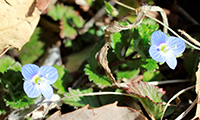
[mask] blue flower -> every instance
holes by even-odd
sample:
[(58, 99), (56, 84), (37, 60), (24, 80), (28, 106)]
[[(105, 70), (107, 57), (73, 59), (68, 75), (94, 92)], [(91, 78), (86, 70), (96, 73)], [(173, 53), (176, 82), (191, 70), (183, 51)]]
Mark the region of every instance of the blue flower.
[(186, 47), (186, 46), (183, 40), (179, 38), (170, 36), (170, 37), (168, 36), (164, 33), (160, 31), (156, 31), (152, 33), (151, 38), (151, 45), (149, 51), (150, 56), (156, 61), (162, 63), (166, 62), (168, 66), (172, 69), (175, 69), (177, 62), (176, 57), (181, 56), (184, 51)]
[(37, 97), (42, 93), (45, 98), (50, 99), (53, 95), (53, 88), (51, 86), (58, 78), (58, 73), (57, 69), (52, 66), (43, 66), (39, 68), (37, 65), (31, 64), (27, 64), (23, 66), (21, 70), (22, 74), (25, 79), (25, 81), (23, 85), (23, 88), (25, 92), (28, 96), (28, 97), (32, 98), (36, 98)]

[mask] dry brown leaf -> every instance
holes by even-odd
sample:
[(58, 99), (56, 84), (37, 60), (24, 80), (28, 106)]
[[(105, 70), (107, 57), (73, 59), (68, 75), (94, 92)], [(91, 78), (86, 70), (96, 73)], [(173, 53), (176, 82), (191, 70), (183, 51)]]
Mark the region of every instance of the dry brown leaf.
[(0, 0), (0, 6), (1, 10), (0, 13), (0, 17), (1, 21), (0, 22), (0, 56), (4, 53), (10, 48), (14, 47), (20, 50), (25, 43), (28, 42), (35, 28), (38, 23), (40, 16), (40, 14), (35, 4), (36, 4), (35, 0)]
[(98, 51), (95, 57), (98, 63), (103, 67), (105, 71), (107, 76), (112, 82), (113, 83), (119, 87), (119, 86), (116, 82), (115, 78), (114, 78), (108, 65), (107, 57), (107, 53), (110, 46), (110, 41), (111, 43), (110, 37), (113, 33), (123, 31), (121, 30), (125, 30), (133, 28), (140, 24), (145, 16), (146, 13), (149, 9), (148, 5), (147, 7), (139, 11), (139, 12), (136, 19), (135, 20), (132, 24), (128, 24), (127, 26), (124, 26), (119, 23), (115, 21), (108, 26), (105, 30), (105, 43), (103, 47)]
[(197, 99), (197, 105), (195, 117), (192, 119), (200, 119), (200, 103), (199, 99), (200, 97), (199, 93), (200, 89), (200, 62), (198, 66), (198, 71), (196, 73), (196, 92), (198, 96), (197, 97), (198, 101)]
[(71, 119), (76, 120), (147, 120), (147, 118), (140, 114), (140, 112), (136, 110), (129, 107), (118, 107), (117, 104), (119, 102), (115, 102), (115, 103), (107, 105), (97, 108), (92, 109), (88, 109), (89, 105), (87, 105), (84, 107), (73, 112), (66, 114), (61, 115), (60, 111), (58, 111), (52, 115), (48, 118), (46, 119), (49, 120), (73, 120)]

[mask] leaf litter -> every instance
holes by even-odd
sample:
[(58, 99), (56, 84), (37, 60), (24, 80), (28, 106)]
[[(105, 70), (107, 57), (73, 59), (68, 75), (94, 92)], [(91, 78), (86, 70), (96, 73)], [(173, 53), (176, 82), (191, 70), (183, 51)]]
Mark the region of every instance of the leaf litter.
[[(47, 2), (47, 3), (43, 5), (39, 2), (43, 3), (44, 2), (39, 1), (37, 4), (35, 1), (32, 1), (32, 4), (28, 5), (30, 6), (28, 10), (28, 12), (26, 8), (26, 12), (22, 14), (26, 16), (13, 16), (16, 18), (21, 18), (16, 20), (14, 18), (13, 22), (17, 21), (18, 22), (8, 27), (0, 29), (0, 32), (3, 31), (2, 33), (5, 33), (6, 37), (4, 38), (12, 38), (11, 41), (15, 41), (13, 43), (8, 40), (10, 42), (4, 42), (7, 43), (3, 45), (2, 49), (2, 53), (6, 52), (9, 48), (14, 47), (20, 49), (28, 40), (33, 32), (34, 29), (37, 24), (38, 21), (35, 19), (37, 22), (32, 23), (33, 18), (29, 21), (29, 18), (33, 17), (34, 15), (38, 15), (34, 18), (40, 19), (38, 17), (41, 11), (43, 11), (48, 6), (46, 6), (49, 1), (47, 0), (44, 3)], [(165, 12), (160, 7), (156, 6), (148, 6), (144, 5), (143, 8), (137, 9), (131, 9), (137, 12), (137, 17), (135, 21), (131, 24), (126, 25), (126, 26), (122, 25), (116, 21), (109, 25), (105, 30), (105, 42), (103, 46), (96, 55), (97, 62), (103, 67), (107, 76), (116, 86), (124, 88), (122, 87), (124, 86), (119, 86), (122, 84), (118, 84), (115, 78), (115, 72), (111, 70), (112, 66), (109, 67), (108, 54), (110, 47), (110, 41), (111, 43), (110, 37), (113, 33), (122, 31), (123, 30), (128, 30), (133, 28), (137, 28), (138, 26), (142, 21), (145, 16), (145, 15), (149, 17), (149, 15), (147, 11), (151, 10), (152, 11), (157, 11), (157, 10), (161, 11), (161, 15), (163, 18), (164, 31), (167, 33), (168, 24), (167, 21), (168, 21)], [(33, 28), (30, 31), (31, 34), (24, 37), (23, 35), (25, 32), (23, 31), (19, 33), (18, 37), (16, 31), (18, 32), (20, 28), (18, 27), (20, 26), (24, 26), (29, 27), (25, 25), (20, 25), (27, 21)], [(14, 2), (10, 0), (7, 0), (6, 3), (1, 2), (9, 6), (18, 6), (19, 2)], [(148, 84), (146, 84), (146, 88), (142, 81), (140, 84), (134, 83), (137, 87), (144, 86), (140, 88), (139, 89), (147, 88)], [(51, 116), (61, 118), (66, 114), (61, 115), (61, 113), (57, 112), (56, 113)], [(11, 34), (9, 32), (5, 32), (7, 28), (11, 31), (15, 31), (13, 33), (15, 37), (13, 38), (10, 36), (6, 36)], [(148, 112), (149, 116), (153, 119), (155, 118), (154, 114)], [(72, 72), (76, 72), (81, 65), (79, 63), (79, 66)], [(151, 100), (153, 99), (149, 99), (151, 95), (147, 95), (147, 99), (144, 100)], [(84, 59), (79, 61), (81, 61), (82, 64), (86, 60), (85, 56)], [(22, 38), (24, 38), (22, 42), (21, 41), (17, 41), (16, 39), (20, 39)], [(197, 113), (195, 117), (197, 117), (198, 119), (199, 115)], [(85, 6), (91, 5), (87, 0), (88, 4)], [(77, 33), (81, 33), (82, 32), (78, 32), (77, 27), (76, 29)], [(87, 110), (90, 107), (86, 106), (85, 106)], [(12, 44), (16, 42), (20, 43), (18, 44)], [(76, 0), (77, 4), (81, 4)], [(117, 103), (112, 103), (116, 106)], [(141, 98), (141, 94), (135, 94), (139, 95)], [(199, 108), (200, 107), (197, 107), (197, 112)], [(118, 2), (114, 1), (118, 4), (120, 3)], [(70, 25), (74, 26), (70, 22)], [(2, 37), (2, 41), (5, 41)], [(93, 73), (93, 70), (89, 72)], [(22, 35), (21, 38), (19, 36), (20, 35)], [(147, 67), (148, 70), (148, 64), (146, 67)], [(59, 86), (56, 88), (59, 89)], [(88, 67), (92, 67), (94, 66), (90, 66)], [(160, 113), (159, 111), (159, 115), (160, 117)], [(11, 14), (10, 12), (8, 15)], [(58, 85), (62, 85), (62, 82), (61, 84)], [(76, 112), (71, 112), (73, 113), (77, 112), (75, 111)], [(88, 11), (88, 10), (89, 9), (85, 10)], [(2, 15), (5, 16), (5, 14)], [(107, 106), (102, 107), (103, 108)], [(82, 109), (77, 110), (78, 111)], [(60, 38), (63, 39), (65, 38)], [(151, 69), (154, 70), (156, 69)], [(198, 86), (198, 81), (197, 84)], [(158, 91), (160, 90), (155, 90)], [(198, 95), (198, 90), (197, 93)]]

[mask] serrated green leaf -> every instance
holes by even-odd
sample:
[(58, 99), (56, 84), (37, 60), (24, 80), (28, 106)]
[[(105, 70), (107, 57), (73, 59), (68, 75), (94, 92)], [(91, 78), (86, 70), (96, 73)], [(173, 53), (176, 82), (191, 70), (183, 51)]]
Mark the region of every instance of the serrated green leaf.
[(142, 64), (142, 67), (146, 69), (148, 71), (152, 71), (159, 68), (159, 66), (158, 66), (156, 61), (152, 59), (146, 59), (144, 63), (146, 64)]
[(68, 98), (64, 100), (64, 103), (67, 104), (74, 106), (86, 106), (84, 105), (88, 104), (93, 107), (97, 107), (101, 105), (99, 104), (97, 96), (91, 96), (77, 97), (76, 98), (75, 95), (79, 95), (87, 93), (91, 93), (93, 92), (92, 88), (82, 90), (78, 89), (74, 90), (74, 89), (69, 88), (69, 92), (64, 95), (65, 97), (70, 96), (74, 96), (74, 97)]
[(90, 81), (93, 81), (95, 84), (103, 86), (111, 86), (111, 82), (108, 77), (107, 79), (107, 76), (101, 76), (96, 73), (93, 71), (91, 69), (89, 65), (90, 64), (87, 64), (84, 69), (86, 75), (88, 75)]
[[(82, 89), (75, 89), (77, 90), (69, 88), (69, 92), (65, 94), (65, 97), (72, 96), (74, 97), (66, 98), (64, 101), (64, 103), (74, 106), (84, 106), (88, 104), (92, 107), (97, 107), (111, 103), (115, 102), (116, 101), (120, 101), (122, 98), (122, 96), (116, 95), (108, 95), (92, 96), (80, 96), (82, 97), (78, 96), (78, 97), (75, 95), (80, 95), (88, 93), (93, 93), (93, 92), (92, 88), (84, 89), (80, 90)], [(114, 91), (116, 92), (121, 92), (121, 91), (117, 89), (117, 90)], [(107, 90), (103, 91), (106, 92), (106, 91)], [(110, 90), (108, 91), (113, 91), (111, 90)]]
[(58, 4), (56, 5), (46, 14), (52, 17), (55, 21), (60, 20), (61, 20), (64, 15), (67, 11), (67, 8), (62, 4)]
[(111, 39), (111, 43), (110, 44), (113, 49), (113, 51), (117, 56), (118, 59), (124, 61), (124, 57), (123, 57), (126, 47), (127, 47), (130, 36), (130, 30), (125, 30), (127, 31), (123, 31), (119, 33), (119, 32), (112, 34), (110, 38)]
[(66, 12), (68, 13), (65, 14), (65, 18), (70, 19), (74, 17), (75, 16), (77, 16), (75, 12), (74, 11), (73, 7), (71, 6), (67, 6), (67, 11)]
[(68, 38), (74, 39), (77, 35), (77, 34), (76, 30), (67, 23), (67, 19), (65, 17), (64, 19), (63, 17), (61, 26), (61, 30), (60, 34), (61, 38), (70, 37)]
[(135, 49), (142, 57), (142, 58), (146, 59), (149, 55), (148, 51), (150, 46), (150, 41), (151, 35), (154, 31), (158, 30), (159, 26), (156, 22), (151, 19), (143, 19), (142, 23), (139, 25), (138, 26), (138, 27), (134, 29), (133, 36), (133, 40), (134, 38), (133, 44)]
[(140, 37), (138, 29), (134, 29), (133, 36), (133, 40), (132, 44), (134, 48), (134, 51), (137, 51), (141, 56), (141, 58), (146, 59), (147, 57), (147, 55), (145, 53), (144, 48), (147, 48), (145, 46), (141, 46), (141, 44), (140, 44), (142, 40), (142, 38)]
[(10, 100), (6, 100), (6, 105), (11, 107), (15, 109), (21, 109), (22, 110), (29, 107), (29, 105), (34, 104), (34, 101), (33, 100), (29, 100), (31, 99), (27, 97), (29, 96), (24, 95), (26, 96), (22, 96), (22, 98), (16, 101)]
[(138, 98), (144, 107), (148, 114), (152, 115), (156, 119), (160, 119), (161, 116), (164, 108), (162, 102), (164, 101), (161, 98), (165, 93), (162, 88), (160, 90), (157, 86), (151, 85), (150, 85), (147, 83), (140, 81), (139, 83), (135, 82), (131, 84), (128, 85), (128, 89), (127, 91), (133, 95), (131, 96)]
[(8, 63), (11, 65), (7, 66), (7, 71), (4, 71), (4, 74), (0, 73), (0, 94), (2, 94), (2, 98), (4, 98), (5, 103), (7, 107), (14, 109), (23, 109), (29, 107), (29, 105), (34, 103), (33, 99), (29, 98), (28, 98), (23, 89), (23, 83), (22, 76), (20, 70), (21, 72), (21, 64), (17, 62), (13, 61), (11, 61), (15, 63), (13, 63), (9, 62), (10, 59), (9, 59), (5, 57), (4, 60), (8, 60)]
[(42, 54), (43, 56), (45, 43), (40, 40), (41, 28), (37, 27), (39, 28), (36, 28), (30, 39), (30, 41), (24, 45), (20, 51), (20, 53), (19, 57), (21, 61), (22, 65), (29, 64), (27, 63), (32, 63), (38, 59)]
[(111, 43), (110, 44), (113, 49), (113, 51), (117, 56), (120, 60), (124, 60), (124, 58), (122, 56), (122, 49), (124, 48), (124, 44), (122, 43), (121, 38), (122, 37), (121, 33), (117, 32), (117, 33), (112, 34), (110, 38), (111, 38)]
[(110, 44), (113, 49), (115, 49), (116, 43), (121, 43), (121, 38), (122, 36), (120, 32), (115, 32), (117, 33), (112, 34), (110, 38), (111, 39), (111, 43)]
[(58, 90), (57, 92), (58, 94), (62, 94), (66, 93), (67, 90), (66, 89), (73, 80), (73, 77), (66, 71), (67, 70), (62, 67), (63, 66), (54, 65), (54, 67), (58, 70), (58, 74), (59, 76), (57, 80), (54, 84), (51, 85)]
[(59, 66), (55, 65), (53, 66), (58, 70), (58, 74), (59, 76), (56, 82), (53, 84), (51, 85), (55, 88), (58, 89), (58, 93), (61, 94), (65, 93), (66, 91), (63, 85), (62, 77), (63, 77), (66, 71), (61, 67), (63, 66)]
[(151, 35), (153, 32), (158, 30), (159, 28), (159, 26), (154, 20), (150, 19), (143, 19), (142, 23), (137, 27), (139, 31), (139, 33), (141, 37), (143, 40), (144, 44), (145, 44), (151, 41), (150, 40)]
[(162, 78), (162, 76), (159, 71), (153, 71), (155, 72), (151, 71), (145, 71), (143, 74), (143, 80), (144, 82), (148, 82), (153, 80), (160, 81)]

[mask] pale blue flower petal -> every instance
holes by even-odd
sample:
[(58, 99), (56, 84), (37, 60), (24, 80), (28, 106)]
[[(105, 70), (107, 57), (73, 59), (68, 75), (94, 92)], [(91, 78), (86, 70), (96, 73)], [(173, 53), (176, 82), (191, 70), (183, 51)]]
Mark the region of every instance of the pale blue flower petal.
[(165, 57), (162, 52), (161, 52), (157, 46), (153, 45), (151, 47), (150, 45), (149, 52), (149, 53), (152, 58), (153, 59), (158, 62), (162, 62), (161, 63), (165, 62)]
[(21, 70), (22, 74), (26, 81), (27, 80), (31, 80), (33, 76), (37, 74), (39, 70), (39, 67), (37, 65), (31, 64), (27, 64), (23, 66)]
[(25, 92), (28, 96), (28, 97), (33, 98), (34, 98), (38, 97), (41, 93), (38, 86), (36, 85), (31, 81), (25, 81), (23, 85), (23, 88)]
[(44, 66), (40, 67), (39, 71), (39, 75), (43, 77), (44, 77), (45, 80), (49, 80), (48, 81), (49, 84), (53, 84), (55, 81), (56, 83), (56, 81), (58, 78), (58, 73), (57, 69), (52, 66)]
[(170, 48), (168, 49), (172, 50), (174, 55), (176, 56), (181, 55), (184, 51), (186, 47), (186, 46), (185, 42), (181, 39), (176, 37), (169, 37), (168, 42), (167, 40), (166, 45)]
[(176, 57), (171, 53), (173, 52), (169, 52), (169, 53), (165, 55), (166, 59), (166, 62), (169, 67), (174, 70), (177, 65), (177, 62)]
[(164, 33), (160, 31), (156, 31), (152, 33), (151, 38), (151, 45), (155, 45), (158, 46), (162, 43), (166, 43), (166, 42), (169, 37)]
[(48, 99), (52, 99), (51, 98), (53, 95), (53, 89), (50, 85), (50, 84), (43, 82), (45, 83), (41, 83), (40, 88), (40, 90), (44, 97)]

